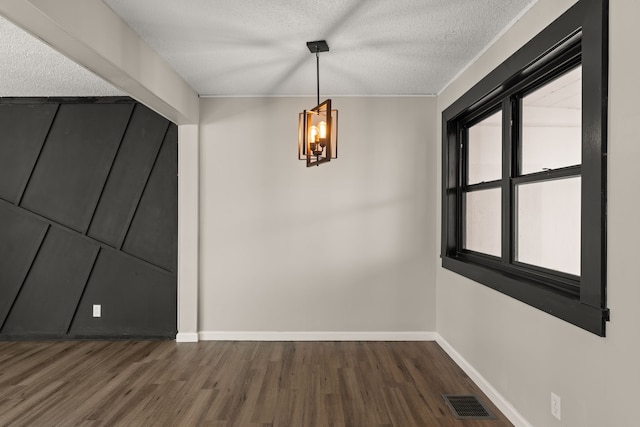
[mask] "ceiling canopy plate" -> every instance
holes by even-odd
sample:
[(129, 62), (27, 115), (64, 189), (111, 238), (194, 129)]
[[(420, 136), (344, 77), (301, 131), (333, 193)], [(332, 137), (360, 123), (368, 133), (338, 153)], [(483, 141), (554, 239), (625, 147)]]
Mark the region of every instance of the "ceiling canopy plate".
[(311, 53), (324, 52), (325, 52), (329, 51), (329, 47), (326, 41), (324, 40), (321, 40), (317, 41), (310, 41), (306, 43)]

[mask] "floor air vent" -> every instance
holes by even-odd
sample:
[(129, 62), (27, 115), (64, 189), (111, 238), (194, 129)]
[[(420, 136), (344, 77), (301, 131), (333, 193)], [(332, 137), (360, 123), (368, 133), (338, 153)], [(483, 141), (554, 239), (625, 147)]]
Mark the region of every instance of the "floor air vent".
[(475, 395), (442, 395), (445, 401), (452, 411), (454, 416), (458, 419), (494, 419), (496, 418), (480, 401)]

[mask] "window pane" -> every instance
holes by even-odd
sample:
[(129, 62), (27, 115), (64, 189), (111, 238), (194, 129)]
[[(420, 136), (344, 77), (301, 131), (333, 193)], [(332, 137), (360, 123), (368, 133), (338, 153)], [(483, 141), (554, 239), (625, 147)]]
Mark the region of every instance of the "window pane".
[(581, 222), (581, 177), (576, 177), (525, 184), (517, 186), (517, 250), (516, 259), (522, 262), (580, 276), (580, 260), (581, 240), (580, 236)]
[(465, 193), (465, 221), (464, 248), (475, 251), (497, 256), (501, 256), (501, 189), (490, 189)]
[(539, 171), (581, 164), (582, 67), (578, 67), (523, 98), (522, 174), (526, 174)]
[(501, 179), (502, 175), (501, 163), (502, 161), (502, 111), (499, 111), (468, 129), (468, 184), (486, 182)]

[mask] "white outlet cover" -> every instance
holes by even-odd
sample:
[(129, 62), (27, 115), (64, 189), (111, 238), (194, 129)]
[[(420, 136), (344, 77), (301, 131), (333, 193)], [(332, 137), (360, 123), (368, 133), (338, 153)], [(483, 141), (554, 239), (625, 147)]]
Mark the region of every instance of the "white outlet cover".
[(99, 304), (94, 304), (93, 307), (93, 317), (101, 317), (101, 305)]
[(553, 416), (559, 420), (561, 420), (561, 398), (557, 395), (553, 393), (551, 393), (551, 412)]

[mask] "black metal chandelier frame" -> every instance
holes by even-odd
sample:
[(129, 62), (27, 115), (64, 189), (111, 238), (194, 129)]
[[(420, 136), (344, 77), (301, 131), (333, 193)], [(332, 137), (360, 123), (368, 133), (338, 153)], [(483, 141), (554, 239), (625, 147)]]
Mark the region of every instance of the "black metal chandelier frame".
[(304, 110), (299, 116), (298, 156), (300, 160), (306, 160), (307, 167), (319, 165), (330, 161), (337, 158), (337, 135), (338, 111), (331, 108), (331, 98), (320, 103), (319, 62), (319, 53), (329, 51), (329, 46), (325, 40), (307, 42), (307, 46), (310, 52), (315, 53), (316, 59), (317, 87), (317, 105), (313, 108), (309, 110)]

